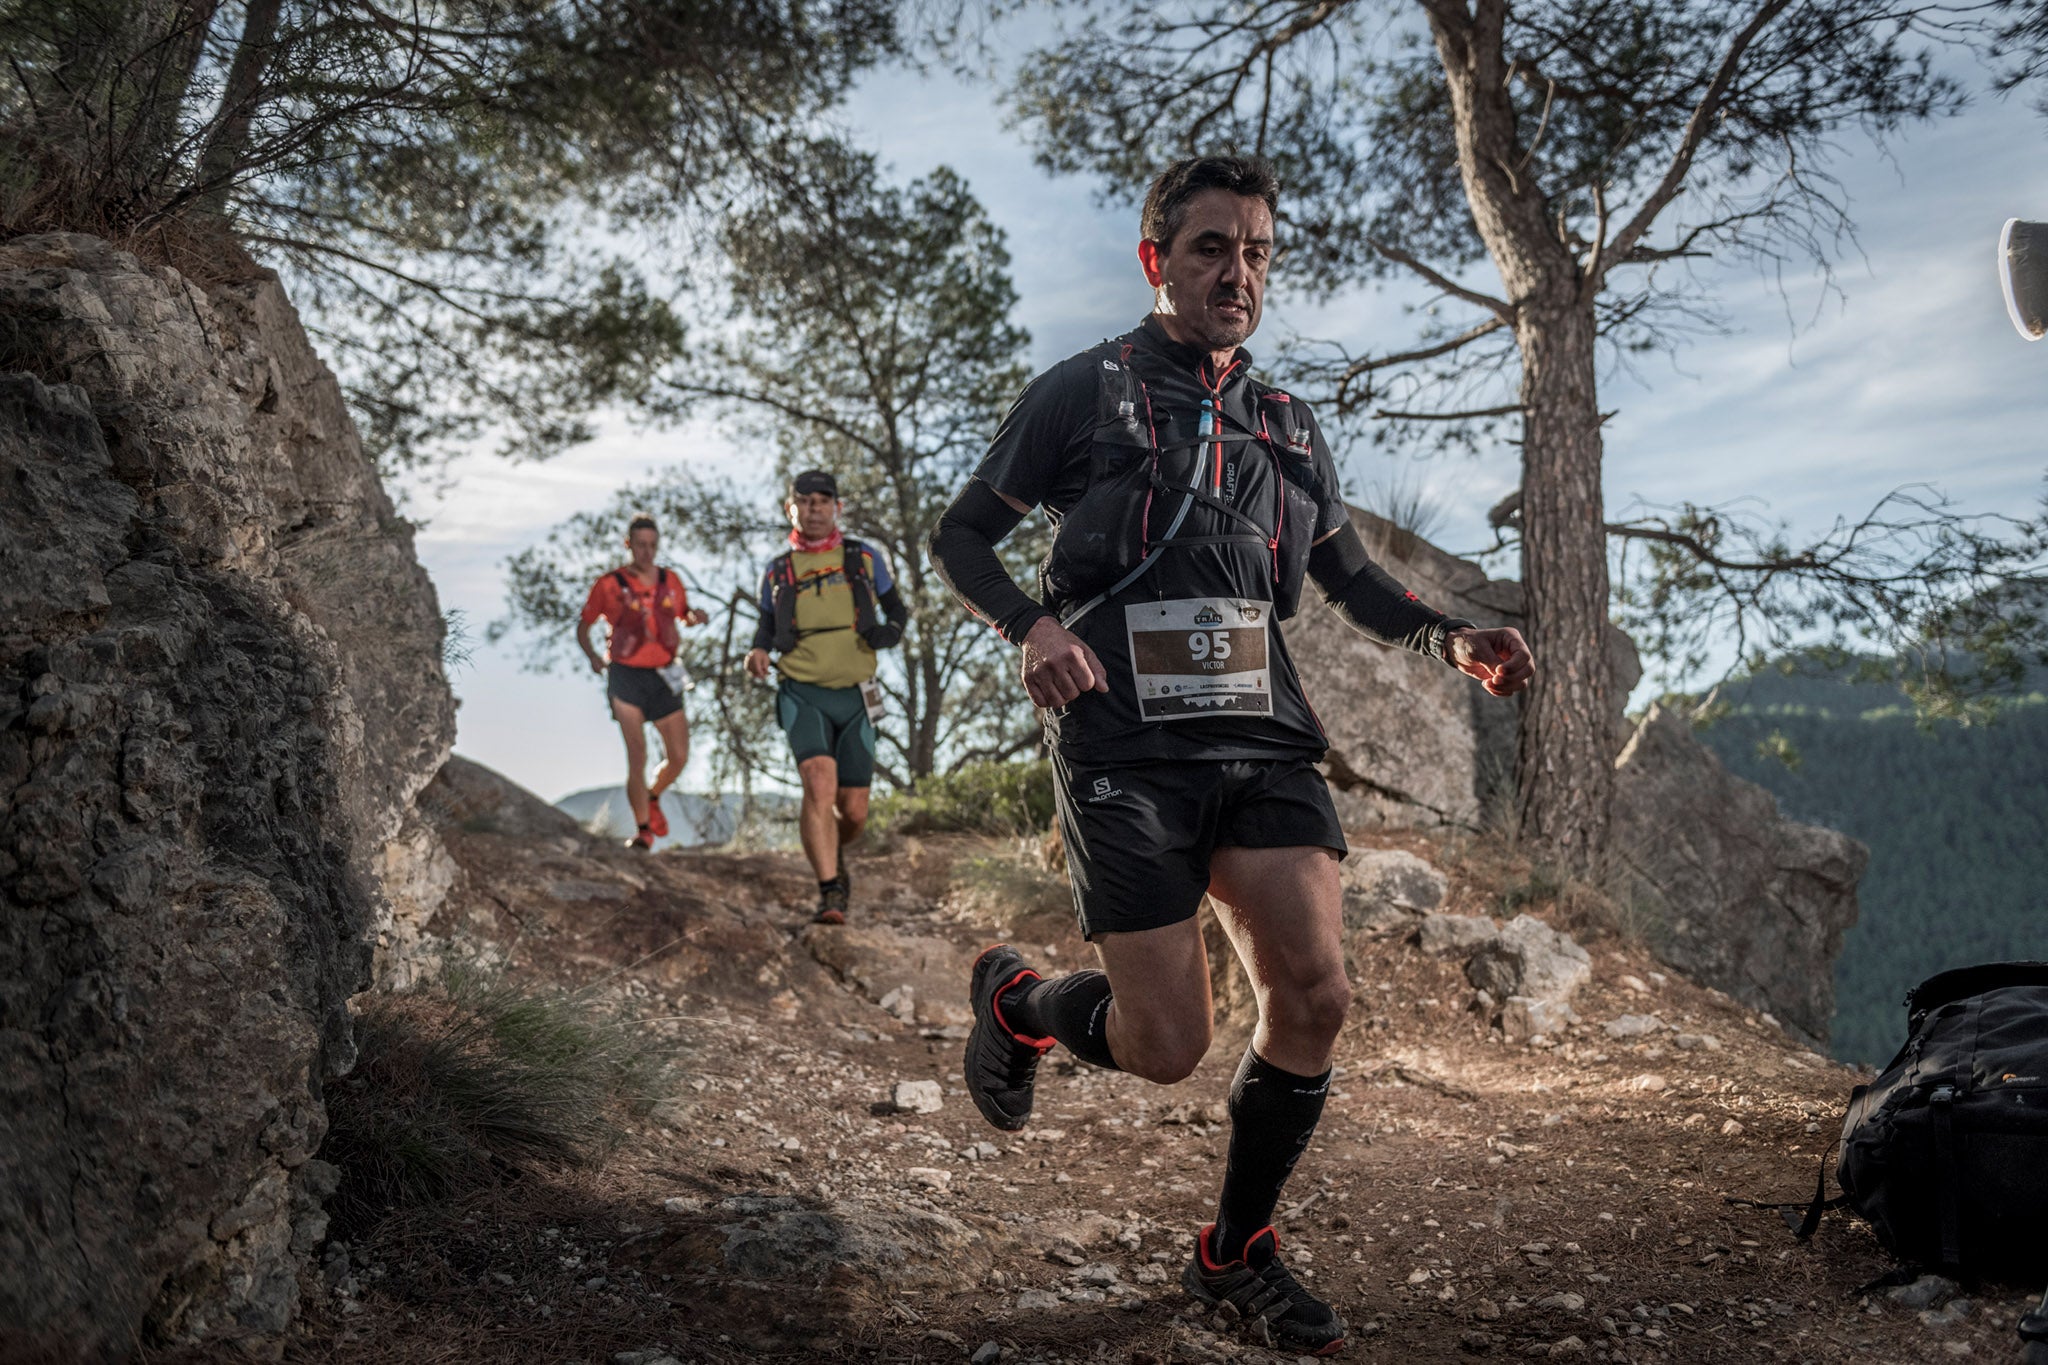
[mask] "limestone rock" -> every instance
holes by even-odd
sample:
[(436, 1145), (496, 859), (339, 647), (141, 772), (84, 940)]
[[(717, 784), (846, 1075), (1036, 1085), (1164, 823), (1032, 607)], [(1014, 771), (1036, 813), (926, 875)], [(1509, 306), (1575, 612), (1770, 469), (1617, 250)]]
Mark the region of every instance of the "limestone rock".
[(942, 1089), (937, 1081), (928, 1079), (897, 1081), (891, 1091), (891, 1105), (897, 1112), (923, 1114), (939, 1112), (943, 1107)]
[(1562, 1002), (1525, 996), (1511, 996), (1503, 1004), (1499, 1021), (1503, 1036), (1509, 1042), (1522, 1043), (1537, 1038), (1554, 1038), (1578, 1018), (1570, 1006)]
[(33, 370), (0, 379), (0, 773), (0, 1265), (0, 1322), (56, 1359), (100, 1359), (148, 1337), (217, 1354), (275, 1350), (297, 1306), (296, 1250), (313, 1244), (332, 1170), (310, 1160), (327, 1126), (318, 1083), (354, 1060), (347, 998), (370, 984), (369, 941), (395, 928), (380, 875), (432, 898), (431, 850), (406, 833), (412, 801), (448, 752), (454, 708), (440, 668), (441, 616), (410, 539), (356, 440), (339, 392), (269, 273), (207, 292), (84, 235), (37, 235), (0, 243), (0, 357)]
[(1582, 946), (1529, 914), (1519, 915), (1479, 948), (1467, 965), (1467, 976), (1472, 985), (1500, 999), (1522, 996), (1558, 1003), (1566, 1003), (1591, 976), (1590, 957)]
[(1402, 849), (1360, 849), (1350, 852), (1340, 866), (1344, 920), (1347, 931), (1382, 928), (1407, 923), (1416, 916), (1428, 914), (1442, 904), (1449, 886), (1446, 876), (1425, 860)]
[[(1510, 797), (1518, 721), (1516, 706), (1486, 694), (1482, 685), (1427, 657), (1378, 644), (1359, 634), (1311, 599), (1285, 627), (1286, 642), (1330, 740), (1325, 768), (1346, 828), (1478, 828)], [(1373, 557), (1421, 599), (1441, 611), (1492, 626), (1521, 626), (1523, 613), (1520, 584), (1490, 580), (1478, 565), (1452, 556), (1370, 512), (1353, 508), (1352, 518)], [(1610, 632), (1617, 708), (1641, 675), (1635, 650), (1624, 634)], [(1627, 730), (1617, 709), (1615, 747), (1619, 749)]]
[(800, 940), (813, 957), (870, 1001), (886, 1009), (895, 1006), (910, 1016), (904, 1020), (928, 1027), (969, 1026), (974, 1022), (964, 994), (972, 962), (968, 952), (939, 937), (908, 934), (880, 924), (855, 924), (844, 926), (811, 926)]
[(1429, 914), (1422, 919), (1418, 934), (1419, 947), (1426, 953), (1444, 956), (1468, 954), (1492, 941), (1498, 936), (1499, 926), (1490, 918), (1483, 916), (1461, 916), (1442, 914)]
[(1611, 841), (1632, 877), (1638, 895), (1652, 907), (1650, 943), (1661, 959), (1698, 980), (1778, 1017), (1800, 1041), (1815, 1045), (1826, 1038), (1834, 1004), (1831, 966), (1857, 913), (1855, 889), (1869, 854), (1861, 844), (1840, 833), (1784, 819), (1770, 793), (1729, 773), (1679, 716), (1653, 705), (1617, 761), (1617, 791)]
[(580, 825), (572, 817), (496, 771), (459, 755), (450, 755), (418, 798), (419, 810), (438, 828), (454, 828), (466, 833), (494, 834), (529, 840), (572, 839), (580, 847), (588, 842)]
[(891, 1293), (904, 1288), (960, 1290), (979, 1284), (993, 1260), (989, 1240), (981, 1231), (951, 1216), (907, 1207), (886, 1207), (855, 1201), (816, 1203), (791, 1197), (748, 1194), (722, 1200), (710, 1212), (724, 1221), (695, 1250), (704, 1270), (720, 1270), (741, 1278), (807, 1287), (844, 1289), (867, 1286)]
[(1625, 1014), (1603, 1025), (1603, 1031), (1608, 1038), (1616, 1040), (1627, 1040), (1639, 1038), (1662, 1031), (1667, 1027), (1660, 1018), (1654, 1015)]

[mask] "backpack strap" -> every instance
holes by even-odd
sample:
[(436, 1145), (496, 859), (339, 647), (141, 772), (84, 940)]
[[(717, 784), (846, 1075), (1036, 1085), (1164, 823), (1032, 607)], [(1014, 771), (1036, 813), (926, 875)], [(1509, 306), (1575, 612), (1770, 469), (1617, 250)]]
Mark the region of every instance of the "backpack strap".
[(855, 609), (854, 631), (863, 636), (876, 624), (875, 592), (867, 567), (868, 546), (849, 537), (842, 537), (842, 571), (851, 591)]
[(1961, 1267), (1960, 1226), (1960, 1190), (1958, 1186), (1957, 1156), (1952, 1113), (1956, 1092), (1953, 1086), (1943, 1084), (1929, 1094), (1928, 1105), (1932, 1120), (1935, 1152), (1936, 1202), (1939, 1211), (1942, 1264), (1948, 1267)]
[(770, 570), (772, 604), (774, 615), (774, 648), (778, 654), (786, 654), (796, 646), (795, 609), (795, 579), (793, 565), (793, 551), (786, 551), (772, 562)]

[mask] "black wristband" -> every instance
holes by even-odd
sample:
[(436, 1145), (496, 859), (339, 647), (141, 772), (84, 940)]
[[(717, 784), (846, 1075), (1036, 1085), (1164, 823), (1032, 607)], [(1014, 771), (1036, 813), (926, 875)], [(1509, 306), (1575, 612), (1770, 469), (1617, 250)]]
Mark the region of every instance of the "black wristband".
[(1476, 623), (1463, 618), (1445, 617), (1435, 623), (1431, 630), (1429, 652), (1436, 658), (1442, 661), (1449, 662), (1447, 655), (1447, 640), (1450, 633), (1457, 630), (1470, 629), (1477, 629)]

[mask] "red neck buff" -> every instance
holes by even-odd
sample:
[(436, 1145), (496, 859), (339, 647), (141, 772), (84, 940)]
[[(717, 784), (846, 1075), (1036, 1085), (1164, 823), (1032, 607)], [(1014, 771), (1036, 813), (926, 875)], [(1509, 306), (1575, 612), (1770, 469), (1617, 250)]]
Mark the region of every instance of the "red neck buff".
[(803, 537), (800, 529), (792, 528), (788, 537), (790, 545), (800, 553), (820, 553), (839, 548), (843, 542), (842, 530), (836, 528), (825, 538), (815, 541), (808, 540)]

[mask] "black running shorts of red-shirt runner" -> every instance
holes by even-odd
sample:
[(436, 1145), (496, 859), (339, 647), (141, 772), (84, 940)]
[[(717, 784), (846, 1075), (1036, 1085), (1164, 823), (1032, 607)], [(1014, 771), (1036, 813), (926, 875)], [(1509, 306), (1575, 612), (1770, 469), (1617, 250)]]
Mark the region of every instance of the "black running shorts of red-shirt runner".
[(622, 701), (641, 710), (645, 722), (659, 722), (683, 708), (680, 699), (659, 670), (612, 663), (607, 666), (607, 711), (613, 701)]
[(1324, 847), (1342, 856), (1348, 849), (1323, 776), (1305, 757), (1234, 760), (1169, 760), (1096, 766), (1078, 763), (1056, 749), (1053, 756), (1057, 811), (1072, 878), (1076, 909), (1084, 936), (1159, 928), (1193, 917), (1209, 884), (1211, 856), (1217, 847)]

